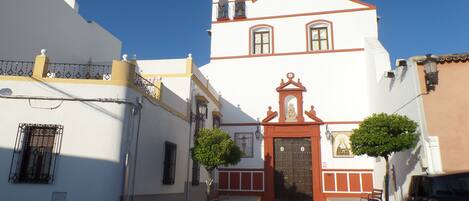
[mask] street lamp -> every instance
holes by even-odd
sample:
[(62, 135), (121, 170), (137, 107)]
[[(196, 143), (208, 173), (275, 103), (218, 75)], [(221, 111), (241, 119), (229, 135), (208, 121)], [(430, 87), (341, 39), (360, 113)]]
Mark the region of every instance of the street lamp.
[(325, 135), (328, 140), (332, 140), (333, 136), (331, 130), (330, 132), (329, 126), (330, 125), (326, 124), (326, 128)]
[(207, 119), (208, 117), (208, 108), (207, 104), (203, 102), (200, 102), (196, 105), (198, 105), (197, 108), (198, 109), (197, 114), (201, 117), (199, 118), (203, 118)]
[(257, 140), (260, 140), (263, 136), (261, 132), (261, 125), (258, 117), (257, 122), (259, 123), (257, 124), (255, 133), (254, 133)]
[(426, 57), (427, 58), (423, 61), (424, 67), (425, 76), (427, 91), (433, 91), (435, 90), (435, 86), (438, 85), (438, 66), (437, 64), (438, 60), (430, 54), (427, 54)]

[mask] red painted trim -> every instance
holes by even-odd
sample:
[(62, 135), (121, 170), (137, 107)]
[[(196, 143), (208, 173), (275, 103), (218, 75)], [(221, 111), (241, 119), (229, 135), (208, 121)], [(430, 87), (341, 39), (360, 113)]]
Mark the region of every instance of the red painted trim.
[[(236, 0), (228, 0), (228, 2), (232, 3), (238, 1)], [(253, 3), (257, 1), (258, 0), (243, 0), (246, 1), (252, 1)], [(212, 2), (212, 4), (218, 4), (218, 0), (217, 2)]]
[[(303, 124), (307, 125), (330, 124), (332, 125), (335, 124), (339, 125), (340, 124), (359, 124), (363, 122), (361, 121), (331, 121), (327, 122), (306, 122)], [(263, 123), (265, 124), (255, 122), (251, 123), (224, 123), (220, 125), (223, 126), (227, 126), (225, 127), (236, 126), (251, 126), (266, 125), (266, 123)], [(283, 125), (290, 125), (287, 123), (283, 123)], [(277, 124), (275, 123), (267, 123), (268, 124)], [(293, 125), (297, 125), (299, 124), (295, 124)]]
[[(274, 157), (274, 138), (310, 138), (311, 142), (312, 172), (312, 190), (315, 201), (325, 201), (322, 191), (321, 160), (321, 151), (320, 132), (319, 125), (313, 125), (313, 126), (297, 123), (290, 126), (285, 126), (285, 124), (280, 124), (272, 126), (270, 125), (264, 127), (265, 132), (264, 141), (265, 175), (265, 193), (262, 198), (263, 201), (271, 201), (275, 200), (274, 173), (275, 166)], [(284, 131), (294, 131), (292, 133)]]
[(257, 126), (262, 124), (260, 123), (224, 123), (219, 126)]
[(228, 17), (226, 18), (217, 18), (217, 21), (220, 22), (225, 22), (230, 20)]
[[(359, 3), (358, 4), (366, 6), (370, 8), (376, 8), (376, 6), (371, 4), (366, 3), (359, 0), (349, 0), (355, 3)], [(247, 1), (252, 1), (254, 3), (258, 0), (244, 0)], [(236, 0), (230, 0), (227, 2), (236, 2)], [(212, 2), (212, 4), (218, 4), (218, 2)]]
[(217, 169), (220, 171), (252, 171), (250, 172), (254, 171), (263, 172), (264, 170), (265, 169), (261, 169), (247, 168), (246, 169), (240, 168), (223, 168), (221, 169)]
[[(270, 25), (266, 24), (257, 24), (259, 25), (255, 25), (249, 28), (249, 55), (252, 56), (258, 56), (275, 54), (275, 42), (274, 27)], [(259, 28), (269, 28), (270, 30), (270, 37), (270, 54), (258, 54), (254, 55), (253, 52), (254, 51), (253, 44), (252, 45), (253, 40), (252, 35), (253, 37), (253, 31)]]
[(322, 19), (318, 20), (315, 20), (310, 22), (306, 24), (306, 50), (307, 52), (311, 52), (313, 51), (311, 45), (310, 33), (310, 29), (309, 27), (314, 24), (320, 24), (320, 23), (324, 24), (328, 24), (328, 27), (330, 27), (330, 34), (331, 46), (330, 50), (334, 50), (335, 48), (334, 37), (334, 33), (333, 22), (327, 20)]
[(321, 123), (328, 124), (360, 124), (363, 122), (361, 121), (340, 121), (336, 122), (332, 121), (333, 122), (323, 122)]
[(339, 198), (341, 197), (345, 197), (362, 198), (367, 198), (368, 194), (366, 193), (323, 193), (326, 198), (333, 197)]
[(344, 172), (372, 172), (375, 170), (371, 169), (322, 169), (323, 173), (325, 171), (329, 171)]
[(313, 54), (318, 54), (333, 53), (348, 52), (352, 52), (363, 51), (366, 49), (362, 48), (353, 48), (351, 49), (346, 49), (330, 50), (318, 51), (298, 52), (279, 53), (271, 54), (250, 55), (231, 56), (217, 57), (211, 57), (211, 60), (232, 59), (248, 58), (261, 57), (280, 56), (298, 55)]
[(234, 191), (228, 191), (218, 190), (218, 191), (220, 195), (224, 195), (229, 196), (229, 195), (246, 196), (261, 196), (265, 193), (263, 192), (250, 192)]
[(246, 16), (239, 16), (237, 17), (233, 17), (233, 19), (237, 20), (242, 19), (246, 19)]
[(366, 8), (347, 9), (339, 10), (326, 11), (316, 12), (306, 13), (294, 14), (284, 15), (270, 16), (253, 18), (249, 18), (236, 20), (224, 21), (213, 21), (212, 24), (224, 23), (243, 22), (247, 21), (264, 20), (269, 19), (288, 18), (293, 17), (310, 16), (319, 15), (334, 14), (339, 13), (356, 12), (361, 11), (376, 10), (376, 8), (372, 7), (368, 7)]
[(360, 0), (349, 0), (355, 3), (357, 3), (361, 5), (365, 6), (372, 9), (376, 9), (376, 6), (368, 3), (363, 2)]

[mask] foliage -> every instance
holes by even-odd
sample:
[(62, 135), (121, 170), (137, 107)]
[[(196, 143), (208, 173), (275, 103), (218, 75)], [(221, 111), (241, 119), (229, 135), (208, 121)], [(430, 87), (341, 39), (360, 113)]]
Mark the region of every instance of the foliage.
[(239, 148), (226, 132), (217, 128), (212, 129), (201, 129), (198, 133), (195, 144), (195, 146), (192, 150), (192, 158), (200, 163), (209, 171), (213, 170), (219, 166), (224, 165), (235, 165), (241, 160), (242, 152)]
[(395, 114), (390, 115), (383, 113), (378, 114), (374, 114), (370, 117), (367, 118), (360, 124), (358, 129), (354, 129), (350, 139), (353, 153), (357, 155), (366, 155), (374, 157), (384, 157), (386, 162), (385, 189), (385, 200), (389, 201), (389, 156), (393, 153), (403, 151), (411, 148), (415, 146), (419, 140), (416, 130), (418, 126), (416, 122), (412, 121), (408, 117)]
[(370, 117), (367, 118), (360, 124), (358, 129), (353, 130), (353, 134), (350, 139), (353, 153), (357, 155), (366, 155), (374, 157), (378, 157), (379, 156), (387, 158), (391, 153), (398, 152), (414, 147), (418, 141), (418, 136), (416, 133), (417, 123), (409, 119), (408, 117), (395, 114), (390, 115), (383, 113), (380, 114), (374, 114)]

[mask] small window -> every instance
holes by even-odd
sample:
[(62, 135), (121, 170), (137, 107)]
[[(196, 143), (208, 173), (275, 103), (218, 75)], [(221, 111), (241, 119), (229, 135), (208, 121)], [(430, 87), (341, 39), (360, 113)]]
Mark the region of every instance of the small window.
[(220, 0), (218, 3), (218, 14), (217, 19), (220, 20), (225, 20), (229, 19), (229, 5), (228, 0)]
[(310, 51), (321, 51), (333, 49), (332, 46), (332, 35), (331, 37), (332, 31), (332, 27), (330, 22), (321, 22), (323, 21), (319, 22), (313, 23), (307, 26), (308, 28), (308, 38), (309, 42), (308, 46)]
[(49, 184), (54, 182), (54, 173), (56, 164), (56, 160), (60, 150), (62, 133), (63, 133), (63, 126), (57, 125), (27, 124), (20, 124), (19, 127), (12, 162), (9, 179), (9, 183), (28, 183)]
[(213, 116), (213, 128), (220, 128), (221, 120), (222, 119), (218, 116)]
[(235, 133), (235, 139), (236, 145), (240, 148), (243, 153), (243, 157), (246, 158), (252, 158), (253, 156), (253, 133)]
[(234, 18), (237, 19), (238, 19), (246, 18), (246, 5), (245, 0), (236, 0), (235, 5), (235, 14)]
[(270, 54), (271, 52), (271, 41), (272, 43), (271, 34), (271, 29), (269, 28), (258, 28), (252, 31), (252, 45), (253, 43), (252, 49), (252, 53), (255, 54)]
[(166, 141), (165, 146), (165, 150), (164, 167), (163, 180), (163, 184), (168, 185), (173, 185), (175, 182), (176, 163), (177, 149), (177, 145)]

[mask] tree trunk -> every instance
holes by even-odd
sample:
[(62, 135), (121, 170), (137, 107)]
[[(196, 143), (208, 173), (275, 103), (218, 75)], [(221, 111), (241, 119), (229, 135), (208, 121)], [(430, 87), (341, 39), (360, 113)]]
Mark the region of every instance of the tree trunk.
[(213, 169), (209, 170), (207, 170), (208, 174), (208, 178), (206, 182), (207, 187), (206, 192), (206, 201), (210, 201), (211, 189), (212, 189), (213, 177)]
[(385, 201), (389, 201), (389, 161), (388, 156), (383, 157), (385, 158), (386, 164), (385, 181), (385, 190), (384, 188), (385, 196)]

